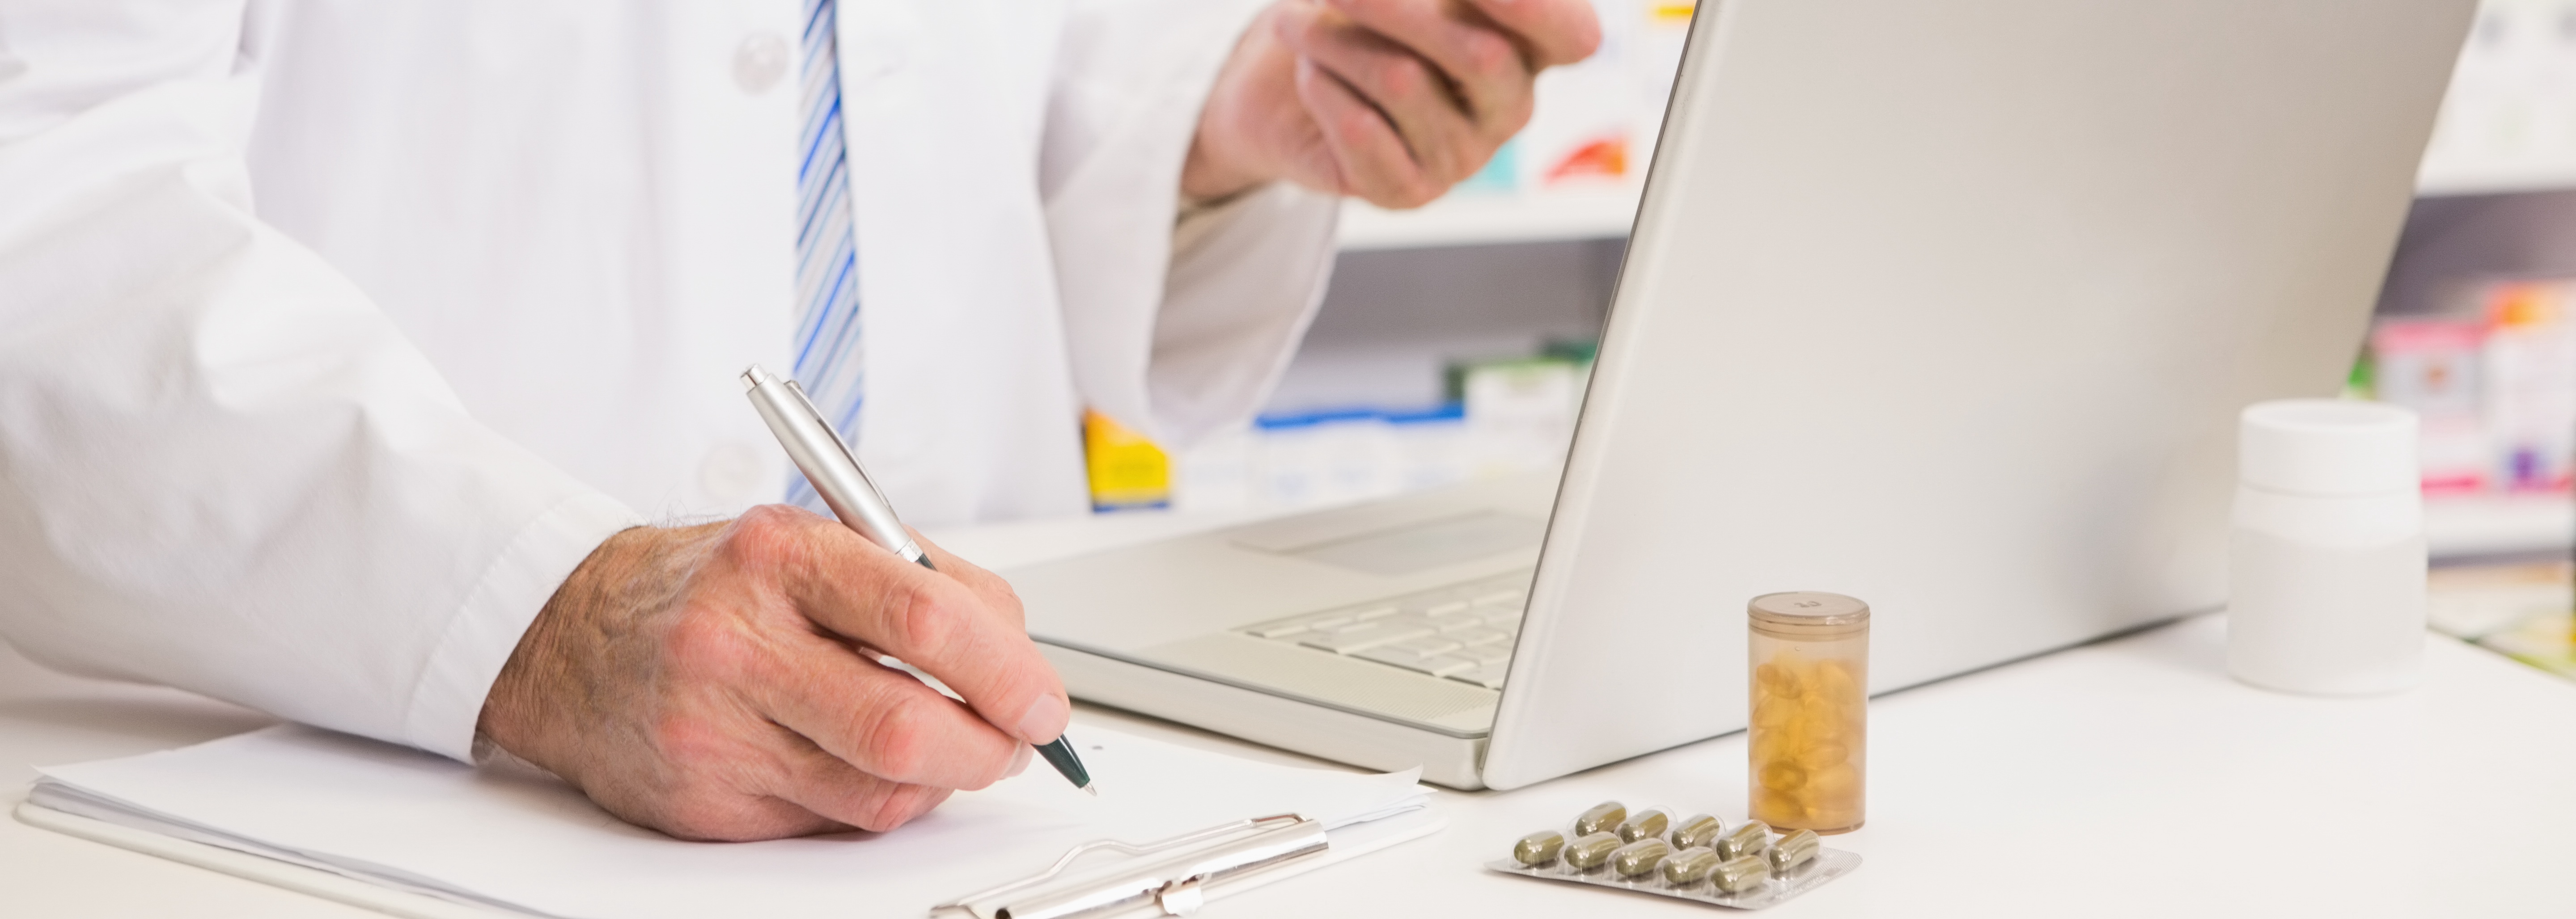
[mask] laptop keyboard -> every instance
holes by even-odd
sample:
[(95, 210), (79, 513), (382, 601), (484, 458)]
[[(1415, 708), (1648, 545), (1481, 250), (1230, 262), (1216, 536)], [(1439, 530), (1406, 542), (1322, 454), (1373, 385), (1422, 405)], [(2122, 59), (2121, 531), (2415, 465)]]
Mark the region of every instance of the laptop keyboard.
[(1521, 622), (1532, 569), (1512, 573), (1336, 609), (1293, 616), (1237, 629), (1245, 635), (1325, 653), (1341, 655), (1500, 690)]

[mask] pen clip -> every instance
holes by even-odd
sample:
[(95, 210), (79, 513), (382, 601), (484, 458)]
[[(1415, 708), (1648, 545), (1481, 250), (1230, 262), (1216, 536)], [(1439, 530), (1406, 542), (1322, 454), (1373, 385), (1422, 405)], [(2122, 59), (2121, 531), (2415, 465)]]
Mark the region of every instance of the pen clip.
[(838, 431), (821, 412), (801, 386), (799, 382), (791, 378), (783, 381), (784, 388), (794, 395), (798, 404), (802, 406), (814, 420), (823, 425), (826, 430), (832, 433), (835, 441), (846, 443)]

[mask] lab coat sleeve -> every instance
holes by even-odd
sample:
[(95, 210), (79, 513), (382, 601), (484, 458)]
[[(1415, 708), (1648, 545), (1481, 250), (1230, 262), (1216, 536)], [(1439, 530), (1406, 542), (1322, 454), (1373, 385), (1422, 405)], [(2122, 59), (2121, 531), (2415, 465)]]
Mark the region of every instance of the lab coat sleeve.
[(255, 34), (242, 3), (69, 1), (12, 4), (0, 13), (0, 264), (0, 603), (0, 635), (37, 660), (75, 672), (176, 685), (301, 721), (468, 759), (482, 699), (526, 626), (562, 579), (606, 536), (637, 521), (634, 513), (476, 423), (423, 355), (346, 278), (254, 216), (242, 152), (257, 94)]
[(1193, 214), (1178, 228), (1180, 173), (1214, 78), (1266, 0), (1074, 0), (1068, 21), (1044, 138), (1041, 179), (1076, 385), (1088, 405), (1174, 446), (1250, 417), (1283, 371), (1320, 299), (1332, 265), (1339, 199), (1278, 182)]

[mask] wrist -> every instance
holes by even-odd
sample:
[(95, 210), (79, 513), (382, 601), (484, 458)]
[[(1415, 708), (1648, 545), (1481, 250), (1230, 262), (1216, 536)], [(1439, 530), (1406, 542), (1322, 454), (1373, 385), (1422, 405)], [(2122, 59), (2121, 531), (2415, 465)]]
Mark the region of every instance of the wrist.
[(520, 638), (487, 695), (477, 721), (477, 735), (503, 751), (548, 768), (555, 768), (555, 758), (547, 754), (546, 738), (558, 735), (554, 721), (581, 717), (577, 709), (598, 700), (568, 698), (559, 690), (582, 683), (582, 675), (566, 672), (564, 647), (582, 635), (599, 633), (605, 617), (630, 612), (634, 592), (651, 578), (638, 577), (651, 567), (642, 563), (669, 531), (640, 526), (623, 530), (602, 541), (552, 594)]
[(1277, 14), (1275, 6), (1258, 14), (1239, 38), (1216, 75), (1201, 109), (1182, 170), (1180, 189), (1184, 202), (1202, 204), (1224, 200), (1286, 176), (1288, 171), (1259, 141), (1264, 129), (1264, 115), (1277, 116), (1265, 110), (1265, 97), (1275, 94), (1278, 72), (1288, 59), (1271, 34)]
[(1192, 142), (1181, 175), (1180, 191), (1185, 204), (1203, 205), (1228, 199), (1279, 178), (1277, 171), (1264, 169), (1229, 133), (1224, 114), (1211, 112), (1203, 116)]

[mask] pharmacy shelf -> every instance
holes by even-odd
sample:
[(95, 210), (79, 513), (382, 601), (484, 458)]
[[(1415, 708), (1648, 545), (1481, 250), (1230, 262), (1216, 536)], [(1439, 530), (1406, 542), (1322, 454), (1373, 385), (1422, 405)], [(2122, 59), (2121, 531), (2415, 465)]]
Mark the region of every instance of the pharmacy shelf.
[[(1419, 209), (1398, 212), (1354, 200), (1345, 202), (1340, 220), (1340, 247), (1345, 250), (1373, 250), (1574, 240), (1625, 237), (1630, 231), (1639, 200), (1639, 188), (1629, 187), (1555, 191), (1526, 195), (1467, 192), (1443, 197)], [(2512, 167), (2429, 169), (2419, 179), (2418, 194), (2427, 197), (2576, 190), (2576, 162)]]
[(2542, 192), (2576, 189), (2576, 161), (2556, 163), (2532, 163), (2508, 165), (2462, 166), (2428, 163), (2418, 179), (2417, 194), (2421, 197), (2435, 197)]
[(2436, 559), (2567, 551), (2576, 546), (2576, 504), (2565, 495), (2478, 496), (2429, 498), (2425, 503), (2426, 532), (2431, 553)]
[(1346, 250), (1388, 249), (1625, 237), (1629, 233), (1639, 201), (1639, 187), (1625, 184), (1617, 187), (1558, 189), (1524, 195), (1469, 191), (1445, 196), (1419, 209), (1394, 211), (1351, 200), (1344, 204), (1340, 222), (1340, 246)]

